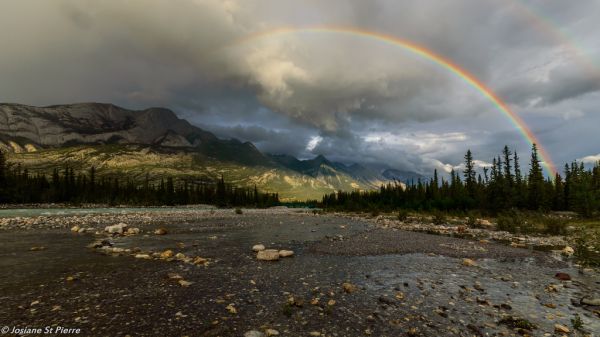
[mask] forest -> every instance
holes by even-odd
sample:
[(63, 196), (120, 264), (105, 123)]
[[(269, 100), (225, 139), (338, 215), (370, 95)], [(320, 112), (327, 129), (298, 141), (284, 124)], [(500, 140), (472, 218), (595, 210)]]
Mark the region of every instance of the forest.
[(407, 181), (404, 187), (399, 183), (391, 183), (381, 187), (378, 191), (366, 191), (338, 192), (324, 196), (321, 203), (325, 209), (353, 211), (394, 210), (400, 209), (422, 211), (464, 212), (472, 210), (495, 214), (510, 210), (551, 211), (573, 211), (584, 217), (592, 217), (600, 211), (600, 163), (596, 163), (592, 168), (586, 169), (583, 163), (573, 162), (564, 166), (564, 175), (558, 174), (551, 179), (544, 176), (535, 143), (532, 148), (528, 172), (522, 172), (519, 155), (505, 146), (501, 154), (492, 161), (493, 165), (477, 170), (472, 152), (468, 150), (464, 158), (464, 170), (460, 172), (452, 171), (448, 179), (439, 179), (437, 170), (433, 172), (433, 177), (425, 181)]
[(171, 176), (154, 183), (147, 174), (143, 183), (133, 177), (129, 177), (125, 174), (117, 176), (98, 176), (95, 167), (91, 167), (87, 172), (76, 172), (73, 168), (67, 167), (54, 169), (50, 177), (40, 173), (33, 174), (19, 165), (12, 165), (7, 162), (5, 154), (0, 151), (0, 204), (22, 204), (45, 203), (129, 205), (140, 205), (145, 206), (168, 205), (209, 204), (221, 207), (246, 206), (253, 207), (268, 207), (280, 204), (278, 194), (274, 193), (262, 193), (255, 188), (237, 187), (226, 183), (223, 177), (216, 180), (210, 180), (205, 178), (191, 179), (177, 179)]

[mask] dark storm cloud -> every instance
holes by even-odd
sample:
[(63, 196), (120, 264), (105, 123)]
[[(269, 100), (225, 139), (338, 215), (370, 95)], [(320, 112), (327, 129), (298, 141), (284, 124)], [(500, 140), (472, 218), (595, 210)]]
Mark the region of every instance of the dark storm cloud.
[[(511, 139), (520, 150), (529, 146), (500, 112), (474, 88), (440, 66), (400, 48), (376, 40), (333, 33), (301, 33), (268, 36), (237, 42), (252, 33), (285, 26), (335, 25), (357, 27), (390, 34), (418, 43), (469, 71), (508, 101), (559, 159), (567, 147), (582, 157), (598, 154), (575, 138), (562, 145), (558, 142), (567, 122), (569, 128), (588, 125), (595, 118), (600, 82), (593, 69), (600, 53), (597, 36), (600, 25), (593, 15), (600, 9), (598, 1), (484, 1), (309, 0), (305, 1), (234, 0), (124, 1), (58, 0), (54, 1), (12, 0), (0, 2), (0, 100), (39, 105), (85, 101), (111, 102), (134, 108), (166, 105), (195, 123), (216, 131), (219, 135), (252, 141), (267, 152), (285, 152), (305, 157), (320, 153), (345, 161), (386, 161), (402, 168), (424, 172), (434, 167), (445, 169), (456, 166), (468, 146), (488, 161), (503, 139)], [(597, 137), (594, 131), (579, 137)], [(543, 16), (546, 24), (536, 20), (535, 15)]]

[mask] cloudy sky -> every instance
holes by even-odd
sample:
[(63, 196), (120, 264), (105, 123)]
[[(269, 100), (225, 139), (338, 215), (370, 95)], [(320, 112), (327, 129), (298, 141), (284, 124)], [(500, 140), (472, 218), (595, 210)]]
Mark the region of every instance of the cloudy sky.
[(457, 64), (489, 87), (523, 118), (558, 165), (574, 159), (600, 160), (600, 20), (600, 0), (525, 0), (424, 0), (416, 1), (312, 0), (296, 1), (274, 0), (199, 0), (61, 1), (8, 0), (0, 2), (0, 101), (37, 105), (95, 101), (113, 103), (129, 108), (168, 107), (195, 124), (226, 137), (252, 141), (265, 152), (286, 153), (305, 158), (320, 154), (345, 162), (385, 162), (397, 168), (425, 173), (458, 165), (468, 147), (482, 163), (488, 162), (506, 143), (527, 158), (530, 146), (509, 120), (489, 100), (455, 74), (426, 59), (397, 46), (363, 36), (321, 31), (306, 31), (275, 34), (259, 34), (285, 27), (343, 26), (392, 35), (417, 44)]

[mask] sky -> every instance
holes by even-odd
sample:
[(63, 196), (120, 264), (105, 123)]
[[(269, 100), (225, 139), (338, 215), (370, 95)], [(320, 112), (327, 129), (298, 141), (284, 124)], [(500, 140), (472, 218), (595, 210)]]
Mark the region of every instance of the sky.
[(8, 0), (0, 2), (0, 101), (40, 106), (80, 102), (110, 102), (127, 108), (168, 107), (194, 124), (223, 137), (251, 141), (264, 152), (289, 154), (306, 159), (319, 154), (344, 163), (384, 163), (399, 169), (428, 174), (435, 168), (444, 172), (460, 167), (465, 151), (471, 148), (479, 166), (486, 166), (505, 144), (518, 152), (525, 162), (531, 146), (504, 114), (484, 95), (448, 70), (405, 49), (363, 36), (323, 31), (305, 31), (276, 34), (260, 34), (284, 27), (301, 28), (320, 26), (350, 27), (399, 37), (427, 49), (461, 67), (487, 86), (524, 120), (560, 169), (565, 162), (577, 159), (592, 163), (600, 159), (600, 24), (600, 0), (489, 0), (410, 0), (310, 0), (298, 1), (276, 0), (131, 0), (127, 1), (59, 0), (50, 1)]

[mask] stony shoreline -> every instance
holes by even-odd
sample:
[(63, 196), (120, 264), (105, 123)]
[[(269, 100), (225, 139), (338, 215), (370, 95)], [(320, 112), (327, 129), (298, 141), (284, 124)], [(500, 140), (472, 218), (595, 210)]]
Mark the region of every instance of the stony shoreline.
[[(28, 218), (5, 218), (0, 220), (0, 261), (6, 273), (0, 276), (0, 300), (8, 304), (0, 309), (0, 318), (18, 327), (55, 325), (81, 329), (85, 336), (161, 336), (165, 335), (196, 336), (406, 336), (561, 335), (584, 336), (600, 328), (599, 277), (594, 271), (581, 271), (547, 253), (495, 243), (491, 240), (433, 235), (404, 228), (383, 218), (364, 219), (350, 215), (314, 214), (310, 211), (278, 208), (265, 210), (245, 210), (239, 215), (233, 210), (184, 210), (122, 214), (91, 214), (71, 216), (43, 216)], [(581, 332), (570, 321), (577, 316), (582, 320)], [(279, 258), (266, 256), (276, 252)]]

